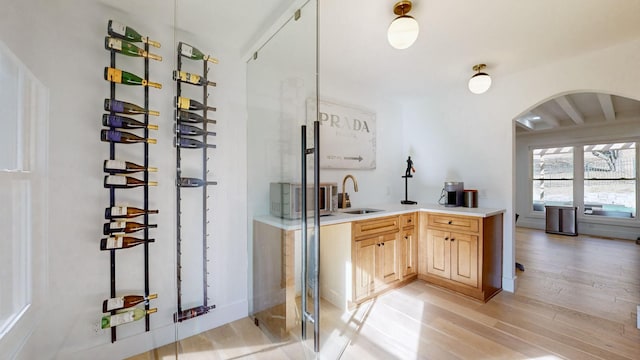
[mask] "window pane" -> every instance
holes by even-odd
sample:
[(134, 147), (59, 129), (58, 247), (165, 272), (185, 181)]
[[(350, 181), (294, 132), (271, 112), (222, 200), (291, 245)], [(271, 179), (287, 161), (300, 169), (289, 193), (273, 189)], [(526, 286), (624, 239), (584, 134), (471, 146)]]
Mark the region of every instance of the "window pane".
[(605, 144), (589, 145), (584, 147), (584, 174), (585, 178), (584, 191), (585, 214), (590, 215), (613, 217), (634, 218), (636, 214), (636, 143), (615, 143), (613, 144)]
[(0, 176), (0, 203), (5, 205), (0, 208), (0, 228), (4, 229), (3, 239), (0, 243), (0, 334), (2, 334), (22, 309), (29, 304), (29, 291), (31, 282), (28, 271), (29, 245), (30, 243), (28, 225), (30, 200), (29, 193), (28, 180), (10, 180), (5, 177)]
[(544, 205), (561, 206), (573, 206), (573, 180), (533, 180), (533, 211), (544, 211)]
[(557, 148), (535, 149), (533, 152), (533, 179), (573, 179), (573, 147), (564, 147), (562, 148)]
[(573, 206), (573, 147), (559, 147), (557, 148), (548, 148), (534, 149), (532, 161), (533, 167), (532, 177), (533, 211), (544, 211), (544, 205), (561, 206)]
[(14, 170), (19, 169), (18, 158), (18, 140), (20, 136), (18, 125), (19, 116), (18, 111), (20, 104), (18, 97), (20, 93), (19, 84), (19, 79), (20, 73), (19, 66), (14, 59), (13, 55), (0, 43), (0, 117), (2, 124), (2, 131), (0, 131), (0, 170), (5, 169)]

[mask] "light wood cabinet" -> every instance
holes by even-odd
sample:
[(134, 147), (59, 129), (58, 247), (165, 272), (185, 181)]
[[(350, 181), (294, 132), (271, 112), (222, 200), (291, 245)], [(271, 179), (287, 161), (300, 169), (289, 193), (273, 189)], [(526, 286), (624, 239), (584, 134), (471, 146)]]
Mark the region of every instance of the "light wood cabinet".
[(429, 229), (427, 233), (426, 245), (427, 265), (427, 273), (431, 274), (467, 285), (477, 287), (478, 281), (478, 236), (468, 234)]
[(418, 264), (418, 277), (429, 282), (481, 300), (486, 301), (500, 291), (502, 287), (502, 214), (482, 218), (478, 217), (442, 214), (421, 213), (419, 221), (420, 229)]
[(404, 214), (400, 216), (400, 221), (402, 228), (400, 236), (400, 260), (401, 274), (403, 279), (416, 275), (418, 272), (418, 227), (416, 226), (417, 220), (417, 213), (412, 213), (410, 214)]
[(400, 271), (398, 251), (398, 232), (386, 234), (377, 236), (369, 237), (355, 241), (354, 245), (355, 249), (354, 254), (354, 272), (355, 276), (354, 287), (355, 300), (359, 300), (380, 292), (395, 282), (400, 280)]
[(417, 240), (415, 224), (417, 220), (416, 213), (353, 222), (352, 227), (353, 303), (358, 303), (377, 295), (386, 290), (403, 284), (417, 277)]

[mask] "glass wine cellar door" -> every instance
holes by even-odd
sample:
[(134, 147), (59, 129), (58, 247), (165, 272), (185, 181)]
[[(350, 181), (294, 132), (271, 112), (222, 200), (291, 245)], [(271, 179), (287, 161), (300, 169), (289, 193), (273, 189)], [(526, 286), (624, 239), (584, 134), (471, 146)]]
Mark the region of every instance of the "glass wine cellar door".
[[(276, 343), (291, 342), (291, 346), (285, 346), (287, 357), (296, 359), (315, 358), (319, 353), (328, 358), (339, 358), (346, 342), (334, 343), (330, 334), (338, 333), (328, 325), (339, 323), (339, 315), (334, 319), (327, 319), (327, 314), (342, 314), (336, 311), (326, 312), (325, 302), (321, 301), (319, 272), (320, 262), (320, 220), (314, 217), (320, 178), (319, 162), (317, 161), (319, 128), (317, 117), (318, 99), (317, 0), (309, 0), (284, 15), (280, 24), (274, 24), (278, 29), (264, 44), (260, 45), (247, 62), (248, 201), (249, 301), (249, 312), (255, 324)], [(295, 200), (298, 190), (301, 194), (297, 199), (308, 199), (308, 205)], [(295, 215), (295, 207), (308, 210)]]

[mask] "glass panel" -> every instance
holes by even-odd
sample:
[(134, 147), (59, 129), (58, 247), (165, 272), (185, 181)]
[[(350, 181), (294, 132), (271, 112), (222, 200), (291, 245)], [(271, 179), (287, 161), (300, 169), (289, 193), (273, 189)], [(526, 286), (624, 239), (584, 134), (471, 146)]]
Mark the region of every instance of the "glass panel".
[(584, 213), (588, 215), (612, 217), (631, 218), (635, 217), (636, 211), (636, 143), (614, 143), (612, 144), (601, 144), (584, 146)]
[(29, 252), (31, 241), (29, 230), (30, 209), (29, 180), (10, 180), (11, 174), (5, 175), (0, 174), (0, 203), (5, 205), (0, 213), (0, 227), (6, 231), (0, 244), (0, 337), (10, 329), (11, 325), (30, 302), (31, 279), (29, 275)]
[(533, 198), (534, 210), (539, 211), (543, 211), (545, 205), (560, 206), (569, 206), (573, 205), (573, 180), (533, 180)]
[(20, 92), (19, 84), (20, 80), (20, 74), (19, 61), (5, 48), (4, 44), (0, 42), (0, 85), (0, 119), (2, 119), (2, 131), (0, 131), (0, 170), (20, 170), (18, 158), (19, 154), (18, 150), (20, 134), (19, 131), (19, 115), (18, 110), (22, 104), (19, 100)]
[(532, 179), (532, 189), (533, 211), (544, 211), (544, 205), (573, 205), (573, 147), (559, 147), (555, 148), (534, 149), (532, 161), (533, 166)]

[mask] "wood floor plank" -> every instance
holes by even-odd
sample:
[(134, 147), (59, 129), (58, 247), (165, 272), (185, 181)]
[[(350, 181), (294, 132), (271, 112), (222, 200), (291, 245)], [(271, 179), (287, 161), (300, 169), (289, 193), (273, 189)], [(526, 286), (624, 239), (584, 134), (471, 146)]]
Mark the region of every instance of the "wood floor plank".
[[(418, 280), (363, 304), (352, 312), (343, 313), (331, 307), (324, 307), (320, 318), (322, 351), (318, 359), (450, 359), (573, 359), (640, 360), (640, 331), (636, 327), (636, 306), (640, 301), (640, 247), (629, 241), (583, 236), (574, 237), (546, 234), (542, 231), (517, 227), (516, 232), (516, 259), (526, 267), (524, 272), (518, 271), (518, 290), (514, 293), (501, 292), (485, 304)], [(304, 344), (293, 335), (289, 341), (272, 342), (248, 317), (131, 358), (135, 360), (166, 360), (175, 358), (176, 348), (179, 360), (240, 359), (315, 359), (308, 339)]]

